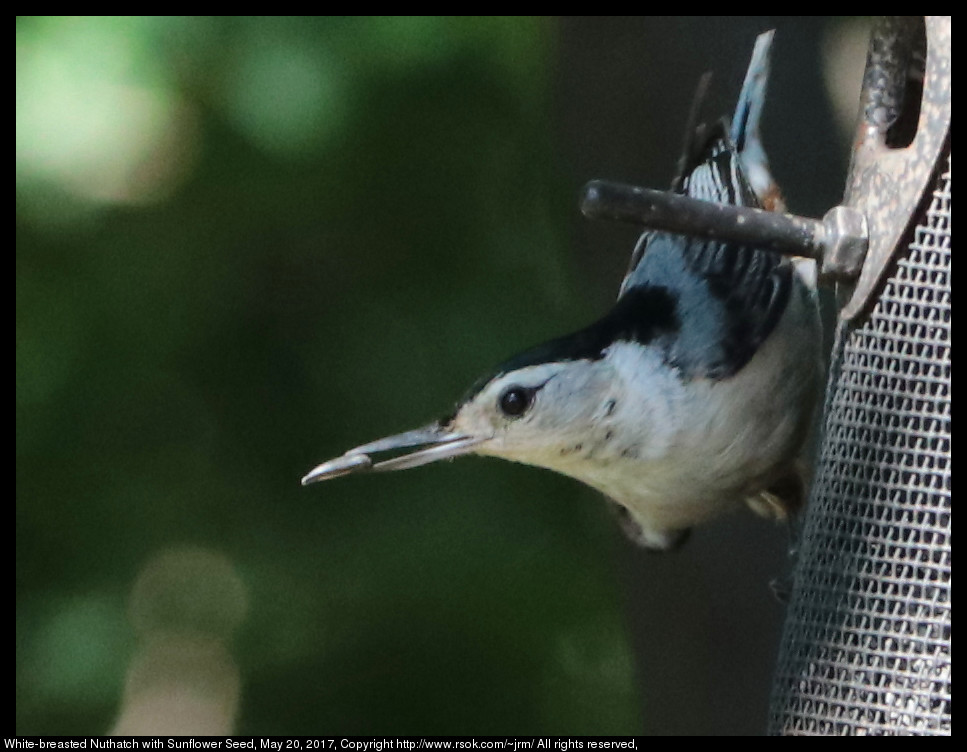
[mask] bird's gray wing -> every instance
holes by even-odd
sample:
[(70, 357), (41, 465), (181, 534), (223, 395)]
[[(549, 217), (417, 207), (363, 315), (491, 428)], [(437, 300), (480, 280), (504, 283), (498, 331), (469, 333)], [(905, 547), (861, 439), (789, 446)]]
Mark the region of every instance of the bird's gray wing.
[[(631, 265), (620, 289), (619, 301), (626, 296), (660, 288), (674, 297), (678, 328), (675, 337), (666, 339), (668, 359), (689, 376), (717, 379), (734, 375), (748, 362), (775, 327), (786, 308), (794, 280), (792, 262), (776, 253), (738, 244), (699, 239), (650, 230), (642, 235), (632, 256)], [(681, 175), (672, 183), (675, 191), (690, 197), (718, 203), (761, 208), (767, 197), (758, 192), (774, 188), (758, 134), (767, 77), (771, 31), (758, 39), (731, 127), (723, 121), (694, 128), (686, 146)], [(768, 179), (755, 187), (747, 175), (749, 167), (761, 168)]]

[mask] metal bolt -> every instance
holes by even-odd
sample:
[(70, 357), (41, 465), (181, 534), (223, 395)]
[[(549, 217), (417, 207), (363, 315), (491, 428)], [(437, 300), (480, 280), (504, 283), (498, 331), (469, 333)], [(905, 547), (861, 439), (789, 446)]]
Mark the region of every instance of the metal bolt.
[(678, 194), (605, 181), (595, 180), (586, 185), (581, 202), (582, 214), (593, 219), (604, 218), (637, 224), (650, 229), (678, 233), (694, 237), (739, 243), (785, 254), (811, 258), (821, 262), (822, 275), (838, 279), (852, 278), (859, 274), (868, 244), (868, 232), (865, 218), (859, 211), (843, 206), (833, 207), (822, 220), (700, 200)]

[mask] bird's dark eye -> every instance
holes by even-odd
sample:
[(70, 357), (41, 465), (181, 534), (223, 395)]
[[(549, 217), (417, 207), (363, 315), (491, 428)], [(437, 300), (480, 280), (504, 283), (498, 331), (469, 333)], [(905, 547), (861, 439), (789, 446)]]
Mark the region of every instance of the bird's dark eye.
[(536, 390), (517, 386), (511, 386), (502, 393), (498, 400), (498, 405), (500, 409), (506, 416), (514, 418), (519, 417), (525, 413), (532, 404)]

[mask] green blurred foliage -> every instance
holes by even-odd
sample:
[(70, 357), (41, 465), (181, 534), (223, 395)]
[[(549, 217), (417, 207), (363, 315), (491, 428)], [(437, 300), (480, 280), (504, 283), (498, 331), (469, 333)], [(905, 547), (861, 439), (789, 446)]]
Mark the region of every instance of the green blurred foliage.
[(478, 372), (517, 349), (589, 320), (592, 301), (580, 296), (564, 238), (574, 198), (562, 189), (549, 133), (548, 65), (556, 44), (554, 22), (519, 18), (22, 18), (18, 19), (16, 419), (17, 733), (98, 734), (111, 729), (137, 639), (127, 615), (137, 573), (159, 552), (184, 543), (219, 552), (232, 562), (245, 589), (249, 611), (230, 645), (243, 681), (238, 733), (332, 734), (632, 733), (641, 730), (633, 667), (608, 553), (611, 531), (603, 509), (575, 484), (539, 471), (475, 460), (414, 472), (299, 488), (299, 478), (312, 465), (363, 441), (415, 426), (445, 413)]
[[(756, 33), (777, 26), (773, 79), (763, 130), (772, 166), (793, 211), (819, 216), (841, 196), (851, 134), (833, 129), (819, 60), (831, 21), (823, 17), (700, 17), (609, 18), (28, 17), (17, 19), (16, 483), (17, 733), (96, 735), (132, 718), (131, 690), (181, 645), (220, 664), (224, 646), (235, 661), (211, 687), (241, 687), (235, 732), (259, 734), (496, 734), (755, 733), (762, 730), (782, 612), (766, 584), (788, 567), (786, 536), (767, 523), (738, 516), (701, 528), (682, 551), (663, 557), (641, 554), (620, 540), (600, 498), (572, 481), (537, 469), (475, 458), (387, 476), (350, 478), (302, 489), (298, 480), (312, 466), (365, 441), (421, 425), (446, 413), (476, 376), (515, 351), (584, 325), (609, 305), (635, 239), (635, 229), (583, 222), (574, 205), (580, 184), (595, 177), (661, 187), (672, 177), (695, 81), (714, 69), (708, 112), (712, 117), (732, 107)], [(226, 640), (201, 651), (198, 632)]]

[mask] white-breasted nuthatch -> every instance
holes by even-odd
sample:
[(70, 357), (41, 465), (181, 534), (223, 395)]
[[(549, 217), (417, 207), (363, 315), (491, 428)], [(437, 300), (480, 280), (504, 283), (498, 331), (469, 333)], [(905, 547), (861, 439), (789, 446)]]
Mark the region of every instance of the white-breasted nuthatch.
[[(814, 284), (803, 264), (755, 247), (652, 230), (641, 235), (612, 311), (586, 328), (523, 352), (478, 381), (450, 415), (423, 428), (367, 443), (313, 469), (301, 481), (306, 484), (355, 472), (399, 470), (472, 453), (546, 467), (594, 486), (618, 507), (625, 530), (642, 546), (669, 549), (693, 526), (743, 504), (782, 517), (802, 502), (803, 484), (797, 460), (809, 429), (820, 384), (821, 334)], [(731, 126), (724, 121), (696, 128), (691, 123), (680, 174), (672, 186), (677, 193), (715, 203), (772, 209), (781, 204), (759, 138), (759, 125), (769, 65), (771, 31), (758, 39)], [(403, 450), (402, 454), (378, 462), (372, 455)]]

